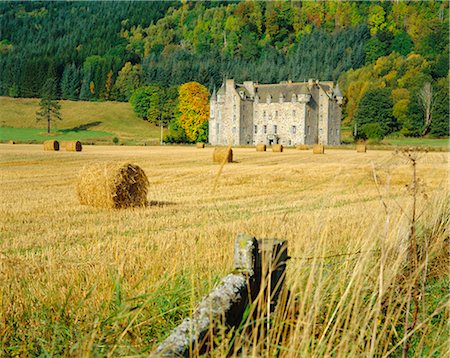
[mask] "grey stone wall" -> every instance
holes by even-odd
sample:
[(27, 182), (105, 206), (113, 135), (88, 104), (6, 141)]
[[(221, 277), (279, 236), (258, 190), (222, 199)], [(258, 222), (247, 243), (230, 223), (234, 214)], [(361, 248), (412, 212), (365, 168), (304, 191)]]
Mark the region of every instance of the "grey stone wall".
[(311, 95), (308, 105), (306, 109), (305, 132), (305, 144), (309, 145), (314, 144), (318, 142), (318, 123), (319, 117), (318, 119), (319, 111), (319, 92), (318, 87), (314, 84), (310, 84), (309, 88)]
[(306, 102), (298, 102), (281, 102), (262, 103), (254, 104), (254, 110), (253, 114), (254, 120), (254, 126), (253, 131), (254, 139), (253, 144), (268, 144), (275, 143), (287, 145), (303, 144), (305, 139), (305, 132)]

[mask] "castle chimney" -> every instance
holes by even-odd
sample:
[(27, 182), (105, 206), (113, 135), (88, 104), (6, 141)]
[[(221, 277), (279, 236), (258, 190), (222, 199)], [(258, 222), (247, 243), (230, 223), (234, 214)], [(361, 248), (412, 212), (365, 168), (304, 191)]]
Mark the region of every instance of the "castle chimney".
[(248, 91), (250, 96), (253, 97), (255, 96), (255, 89), (254, 82), (252, 81), (244, 81), (243, 84), (244, 88)]

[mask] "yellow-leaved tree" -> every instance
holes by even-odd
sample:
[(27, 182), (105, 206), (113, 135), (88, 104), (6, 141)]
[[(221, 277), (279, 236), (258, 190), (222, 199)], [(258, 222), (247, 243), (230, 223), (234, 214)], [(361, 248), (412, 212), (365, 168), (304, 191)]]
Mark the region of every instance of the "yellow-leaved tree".
[(178, 106), (179, 114), (179, 123), (186, 133), (187, 138), (191, 141), (196, 142), (200, 142), (207, 141), (208, 135), (208, 127), (209, 109), (208, 92), (206, 87), (196, 82), (191, 82), (183, 84), (179, 88), (179, 102)]

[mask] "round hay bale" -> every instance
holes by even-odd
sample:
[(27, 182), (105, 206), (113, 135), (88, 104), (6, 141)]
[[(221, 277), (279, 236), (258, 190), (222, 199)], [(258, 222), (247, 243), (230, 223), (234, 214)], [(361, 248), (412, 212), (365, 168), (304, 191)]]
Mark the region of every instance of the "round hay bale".
[(356, 152), (361, 153), (365, 153), (367, 150), (367, 148), (365, 144), (363, 143), (357, 143), (356, 146)]
[(60, 147), (59, 142), (55, 140), (46, 140), (48, 141), (44, 141), (44, 150), (49, 151), (59, 151)]
[(265, 152), (266, 150), (266, 145), (264, 144), (257, 144), (256, 147), (256, 151), (259, 152)]
[(107, 162), (105, 163), (97, 163), (83, 168), (79, 175), (76, 189), (79, 200), (81, 204), (95, 207), (110, 208), (122, 208), (144, 206), (147, 204), (147, 195), (149, 182), (145, 173), (139, 166), (131, 164), (119, 164), (115, 162)]
[(213, 162), (224, 163), (231, 163), (233, 159), (233, 153), (231, 148), (222, 148), (218, 147), (214, 149), (213, 156)]
[(313, 147), (313, 154), (324, 154), (324, 145), (320, 144), (315, 144)]
[(82, 150), (82, 145), (80, 141), (68, 141), (66, 142), (65, 143), (65, 147), (66, 151), (70, 151), (81, 152)]
[(196, 143), (196, 148), (202, 149), (205, 148), (205, 144), (200, 142), (198, 143)]
[(296, 149), (299, 150), (308, 150), (309, 148), (307, 145), (303, 144), (298, 144), (300, 145), (296, 145)]
[(273, 144), (272, 147), (272, 151), (275, 152), (283, 152), (283, 145), (279, 144)]
[(10, 140), (9, 139), (8, 144), (16, 144), (16, 142), (12, 140)]

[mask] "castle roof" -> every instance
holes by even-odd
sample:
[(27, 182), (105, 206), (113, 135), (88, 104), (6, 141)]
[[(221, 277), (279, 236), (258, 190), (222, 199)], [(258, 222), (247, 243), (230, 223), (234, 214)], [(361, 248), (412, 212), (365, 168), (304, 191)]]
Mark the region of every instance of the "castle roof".
[(211, 100), (215, 100), (213, 101), (217, 100), (217, 98), (216, 89), (214, 85), (212, 96), (211, 94)]
[(255, 89), (256, 95), (258, 95), (261, 102), (265, 102), (267, 98), (270, 94), (273, 100), (278, 100), (282, 95), (286, 100), (291, 100), (292, 95), (309, 94), (308, 83), (282, 83), (280, 84), (259, 84), (255, 85)]

